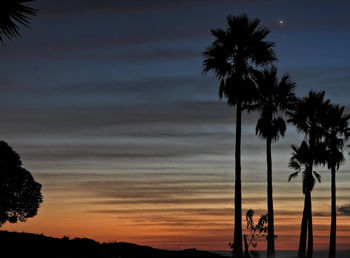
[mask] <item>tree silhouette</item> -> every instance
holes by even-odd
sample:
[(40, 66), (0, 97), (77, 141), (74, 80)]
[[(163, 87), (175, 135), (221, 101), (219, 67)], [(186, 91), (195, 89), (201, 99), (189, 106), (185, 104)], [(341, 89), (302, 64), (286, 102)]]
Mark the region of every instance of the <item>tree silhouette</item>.
[(43, 199), (41, 192), (41, 185), (35, 181), (30, 172), (23, 168), (19, 155), (4, 141), (0, 141), (0, 226), (6, 222), (15, 223), (18, 221), (24, 222), (27, 218), (34, 217), (37, 213), (37, 211)]
[[(250, 232), (250, 237), (249, 235), (248, 241), (246, 235), (244, 235), (245, 245), (245, 257), (249, 258), (250, 257), (249, 252), (249, 247), (251, 246), (254, 248), (256, 248), (258, 244), (258, 242), (257, 242), (260, 238), (265, 237), (268, 230), (267, 226), (268, 222), (268, 214), (261, 215), (256, 225), (253, 219), (253, 217), (255, 212), (251, 209), (249, 209), (246, 213), (246, 218), (247, 228)], [(253, 256), (259, 256), (254, 254), (256, 252), (252, 252)]]
[[(6, 222), (15, 223), (18, 221), (24, 222), (28, 218), (35, 216), (42, 200), (41, 185), (35, 181), (30, 172), (23, 168), (19, 155), (4, 141), (0, 141), (0, 226)], [(2, 0), (0, 3), (0, 41), (3, 45), (5, 37), (9, 39), (20, 37), (19, 26), (21, 25), (29, 27), (30, 16), (36, 15), (36, 10), (24, 4), (33, 0)]]
[(348, 123), (350, 118), (350, 114), (344, 114), (344, 106), (334, 105), (330, 105), (328, 111), (324, 120), (324, 124), (325, 134), (324, 139), (326, 147), (325, 158), (328, 167), (331, 171), (331, 226), (330, 235), (329, 254), (329, 258), (334, 258), (336, 253), (336, 172), (339, 168), (340, 164), (344, 161), (343, 149), (345, 141), (347, 140), (350, 135), (350, 129)]
[(272, 67), (269, 69), (255, 74), (255, 79), (257, 87), (256, 103), (250, 107), (252, 109), (259, 110), (260, 116), (256, 126), (256, 134), (260, 136), (262, 139), (266, 139), (267, 174), (268, 217), (267, 256), (270, 257), (275, 257), (275, 245), (274, 222), (273, 198), (272, 175), (272, 163), (271, 146), (272, 142), (277, 141), (281, 135), (283, 138), (286, 130), (286, 123), (284, 119), (285, 112), (292, 109), (295, 103), (296, 99), (294, 92), (295, 84), (291, 82), (288, 75), (283, 76), (279, 82), (277, 75), (277, 67)]
[[(298, 131), (303, 132), (307, 141), (303, 141), (300, 147), (292, 146), (294, 152), (291, 159), (289, 166), (297, 171), (289, 176), (289, 180), (295, 176), (301, 171), (303, 171), (303, 192), (305, 196), (303, 214), (300, 237), (298, 256), (301, 257), (305, 257), (306, 249), (306, 237), (308, 237), (307, 257), (311, 258), (313, 254), (313, 238), (312, 217), (311, 194), (315, 182), (314, 175), (320, 180), (320, 178), (313, 170), (313, 166), (325, 163), (323, 152), (324, 154), (324, 146), (321, 142), (324, 132), (323, 125), (324, 115), (327, 111), (329, 106), (329, 100), (324, 100), (325, 92), (316, 92), (310, 91), (307, 97), (304, 98), (297, 101), (293, 111), (289, 112), (288, 113), (290, 117), (289, 121), (297, 127)], [(304, 170), (302, 170), (302, 163), (304, 166)]]
[(241, 189), (241, 114), (245, 107), (245, 104), (250, 103), (253, 99), (255, 88), (252, 78), (252, 74), (256, 67), (266, 65), (275, 60), (275, 55), (273, 49), (274, 43), (264, 40), (270, 31), (267, 28), (259, 26), (261, 20), (257, 19), (250, 20), (247, 15), (239, 16), (227, 16), (228, 28), (225, 30), (220, 28), (211, 30), (212, 34), (215, 38), (214, 42), (204, 51), (203, 72), (206, 73), (213, 70), (220, 81), (219, 94), (220, 98), (225, 97), (229, 105), (236, 105), (236, 133), (235, 156), (235, 213), (234, 242), (233, 247), (235, 257), (242, 257), (242, 224)]
[(24, 26), (29, 27), (30, 16), (36, 15), (36, 10), (32, 8), (25, 5), (25, 3), (33, 1), (34, 0), (2, 0), (0, 3), (0, 42), (4, 44), (4, 37), (9, 38), (7, 39), (17, 38), (20, 36), (19, 29), (19, 24)]

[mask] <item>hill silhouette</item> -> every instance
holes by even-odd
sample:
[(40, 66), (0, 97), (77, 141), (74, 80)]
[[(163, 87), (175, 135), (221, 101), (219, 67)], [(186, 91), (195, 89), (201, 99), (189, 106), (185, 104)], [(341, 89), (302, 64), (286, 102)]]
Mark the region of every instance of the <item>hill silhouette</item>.
[(93, 240), (85, 238), (80, 238), (70, 239), (66, 237), (60, 239), (46, 236), (41, 234), (21, 233), (4, 231), (0, 231), (0, 237), (2, 253), (10, 254), (10, 257), (33, 257), (42, 258), (46, 257), (59, 258), (70, 258), (83, 257), (88, 258), (92, 257), (103, 258), (136, 258), (140, 257), (155, 258), (179, 258), (183, 257), (190, 258), (222, 258), (223, 256), (205, 251), (200, 251), (195, 249), (191, 249), (175, 251), (163, 250), (124, 242), (104, 243), (99, 243)]

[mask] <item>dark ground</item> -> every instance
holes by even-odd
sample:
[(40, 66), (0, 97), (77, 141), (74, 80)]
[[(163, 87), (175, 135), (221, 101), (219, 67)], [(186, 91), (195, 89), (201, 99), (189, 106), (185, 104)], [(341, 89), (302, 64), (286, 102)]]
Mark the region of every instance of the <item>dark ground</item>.
[(81, 257), (88, 258), (92, 257), (101, 258), (138, 258), (138, 257), (153, 258), (222, 258), (223, 256), (204, 251), (199, 251), (194, 249), (190, 249), (179, 251), (171, 251), (156, 249), (150, 247), (121, 242), (111, 243), (102, 243), (102, 244), (90, 239), (75, 239), (61, 238), (63, 239), (48, 237), (42, 235), (26, 233), (20, 233), (4, 231), (0, 231), (1, 251), (7, 257), (15, 258), (19, 257), (58, 258), (73, 258)]

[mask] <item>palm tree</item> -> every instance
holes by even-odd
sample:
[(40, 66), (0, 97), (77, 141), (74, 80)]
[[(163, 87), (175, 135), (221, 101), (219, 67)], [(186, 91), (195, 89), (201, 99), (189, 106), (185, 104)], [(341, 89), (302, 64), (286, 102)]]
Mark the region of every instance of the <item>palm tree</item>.
[(32, 8), (25, 5), (25, 3), (33, 1), (34, 0), (2, 0), (0, 4), (0, 42), (3, 43), (4, 41), (4, 37), (7, 37), (8, 39), (17, 38), (20, 36), (19, 29), (19, 24), (28, 27), (29, 25), (30, 16), (36, 15), (36, 10)]
[[(313, 254), (313, 238), (312, 217), (311, 194), (313, 187), (313, 166), (324, 163), (326, 161), (321, 159), (323, 151), (323, 145), (320, 143), (323, 135), (323, 125), (324, 115), (328, 109), (329, 105), (329, 100), (324, 100), (325, 92), (316, 92), (310, 91), (307, 97), (304, 98), (297, 101), (293, 111), (289, 112), (288, 113), (290, 117), (289, 121), (293, 123), (297, 128), (299, 132), (303, 132), (305, 136), (307, 147), (303, 153), (306, 155), (307, 160), (307, 164), (305, 168), (305, 180), (306, 184), (303, 184), (303, 192), (305, 195), (304, 208), (301, 228), (298, 257), (305, 257), (306, 249), (306, 237), (308, 237), (307, 257), (311, 258)], [(297, 175), (296, 171), (293, 175)], [(291, 166), (293, 169), (293, 162)]]
[(271, 145), (273, 141), (277, 141), (281, 135), (283, 138), (286, 130), (286, 123), (283, 117), (286, 111), (292, 109), (296, 100), (294, 92), (295, 87), (295, 83), (291, 82), (288, 75), (284, 75), (280, 81), (277, 76), (277, 68), (273, 66), (269, 70), (265, 70), (262, 72), (256, 73), (255, 78), (257, 89), (256, 102), (251, 108), (260, 111), (260, 117), (256, 126), (256, 134), (260, 136), (262, 139), (266, 139), (267, 172), (267, 192), (268, 198), (267, 202), (268, 206), (268, 220), (267, 253), (268, 257), (275, 257), (275, 245), (274, 222), (273, 197), (272, 178), (272, 168)]
[(203, 72), (206, 73), (212, 70), (221, 81), (219, 91), (220, 98), (225, 97), (229, 105), (236, 105), (236, 134), (235, 157), (235, 220), (233, 248), (235, 257), (242, 257), (242, 218), (241, 195), (241, 114), (244, 109), (246, 104), (252, 101), (255, 89), (254, 83), (252, 79), (252, 74), (255, 70), (257, 66), (263, 66), (269, 64), (276, 59), (273, 49), (274, 43), (265, 40), (265, 38), (270, 32), (267, 28), (259, 26), (261, 20), (257, 19), (250, 20), (245, 14), (240, 16), (227, 16), (228, 28), (225, 30), (220, 28), (211, 30), (212, 34), (215, 38), (214, 42), (204, 51)]
[(335, 105), (331, 105), (328, 110), (325, 121), (324, 119), (325, 136), (324, 138), (327, 150), (326, 151), (326, 162), (328, 167), (331, 171), (331, 226), (330, 235), (329, 254), (329, 258), (334, 258), (336, 251), (336, 172), (339, 168), (340, 164), (344, 161), (343, 149), (345, 141), (347, 140), (350, 135), (350, 129), (348, 125), (348, 122), (350, 118), (350, 114), (344, 114), (344, 106)]
[[(299, 246), (299, 250), (298, 257), (305, 257), (306, 245), (306, 236), (307, 228), (312, 229), (312, 221), (308, 221), (309, 215), (312, 211), (311, 206), (311, 192), (313, 189), (317, 178), (319, 184), (321, 181), (321, 176), (310, 168), (310, 159), (312, 159), (313, 155), (312, 151), (309, 144), (304, 140), (299, 147), (292, 145), (292, 157), (290, 158), (289, 167), (295, 171), (289, 175), (288, 181), (302, 173), (302, 191), (305, 196), (304, 205), (302, 224), (302, 229), (300, 239), (300, 245), (301, 243), (305, 246)], [(309, 243), (312, 242), (312, 230), (309, 233)], [(308, 257), (312, 257), (312, 251), (308, 250)], [(302, 254), (300, 248), (302, 248), (303, 253)]]

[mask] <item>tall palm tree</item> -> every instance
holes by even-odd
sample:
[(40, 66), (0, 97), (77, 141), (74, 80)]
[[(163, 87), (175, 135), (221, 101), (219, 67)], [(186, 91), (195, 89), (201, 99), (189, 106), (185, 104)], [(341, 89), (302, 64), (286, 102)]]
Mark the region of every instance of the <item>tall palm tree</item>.
[[(307, 257), (311, 258), (313, 254), (313, 236), (312, 217), (311, 194), (314, 183), (312, 183), (313, 179), (313, 166), (326, 162), (320, 158), (324, 156), (320, 155), (323, 151), (323, 145), (320, 143), (323, 136), (323, 124), (324, 116), (328, 109), (330, 101), (324, 99), (325, 92), (316, 92), (310, 91), (307, 97), (304, 98), (297, 101), (293, 111), (289, 112), (288, 113), (290, 117), (289, 121), (295, 125), (299, 132), (304, 132), (308, 151), (304, 152), (307, 158), (307, 163), (305, 171), (305, 179), (306, 184), (303, 184), (303, 192), (305, 195), (304, 207), (301, 228), (298, 257), (305, 257), (306, 249), (306, 237), (308, 237)], [(295, 173), (291, 175), (298, 175)]]
[(344, 114), (344, 106), (335, 105), (331, 105), (329, 108), (324, 121), (325, 136), (324, 138), (327, 150), (326, 151), (326, 162), (328, 167), (331, 171), (331, 226), (330, 235), (329, 254), (329, 258), (334, 258), (336, 251), (336, 172), (339, 168), (340, 164), (344, 161), (343, 149), (345, 141), (347, 140), (350, 135), (350, 131), (349, 124), (350, 114)]
[(259, 26), (261, 20), (257, 19), (249, 19), (247, 15), (239, 16), (227, 16), (228, 28), (225, 30), (221, 28), (210, 30), (215, 39), (212, 44), (204, 51), (203, 72), (206, 73), (213, 70), (220, 81), (219, 94), (220, 98), (225, 97), (229, 105), (236, 105), (236, 134), (235, 157), (235, 220), (233, 248), (235, 257), (242, 257), (242, 218), (241, 195), (241, 114), (244, 109), (246, 104), (251, 102), (253, 98), (255, 87), (252, 77), (252, 72), (259, 66), (263, 66), (269, 64), (276, 59), (273, 49), (274, 43), (265, 40), (265, 38), (270, 32), (267, 28)]
[(3, 43), (4, 41), (4, 37), (9, 38), (7, 39), (17, 38), (20, 36), (19, 29), (19, 24), (27, 27), (29, 26), (30, 16), (36, 15), (36, 10), (24, 4), (34, 0), (1, 0), (0, 5), (0, 42)]
[(277, 141), (281, 135), (283, 138), (286, 130), (286, 123), (284, 119), (285, 112), (292, 109), (295, 103), (296, 99), (294, 91), (295, 87), (295, 83), (291, 82), (288, 75), (283, 76), (279, 82), (277, 75), (277, 68), (273, 66), (268, 70), (256, 73), (255, 78), (257, 87), (256, 102), (252, 107), (252, 109), (259, 110), (260, 116), (256, 126), (256, 134), (260, 136), (262, 139), (266, 139), (267, 174), (268, 218), (267, 255), (269, 257), (275, 257), (275, 245), (274, 222), (273, 196), (272, 177), (272, 165), (271, 148), (272, 142)]

